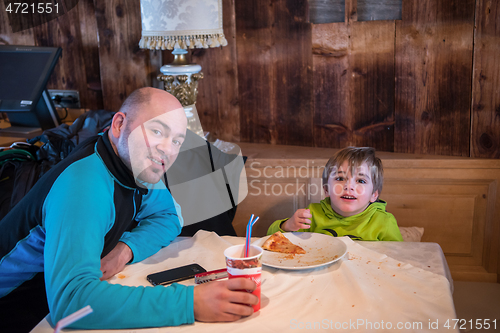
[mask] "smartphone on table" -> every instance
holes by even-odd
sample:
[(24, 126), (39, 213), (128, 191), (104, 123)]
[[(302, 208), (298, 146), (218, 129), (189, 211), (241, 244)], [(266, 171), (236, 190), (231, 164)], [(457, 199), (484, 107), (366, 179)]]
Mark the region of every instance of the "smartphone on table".
[(198, 264), (192, 264), (183, 266), (148, 275), (147, 280), (154, 286), (160, 285), (164, 285), (192, 278), (197, 274), (206, 272), (206, 270)]

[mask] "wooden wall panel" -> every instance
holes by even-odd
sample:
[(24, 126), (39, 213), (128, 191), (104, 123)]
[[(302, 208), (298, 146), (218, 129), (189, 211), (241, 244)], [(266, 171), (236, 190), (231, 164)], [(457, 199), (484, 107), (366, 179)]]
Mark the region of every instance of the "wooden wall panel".
[(32, 29), (28, 29), (20, 32), (14, 33), (12, 31), (6, 11), (5, 2), (0, 0), (0, 45), (35, 45)]
[(229, 45), (224, 47), (207, 49), (193, 49), (192, 54), (191, 61), (202, 66), (202, 71), (205, 78), (199, 82), (199, 92), (196, 106), (203, 129), (210, 132), (214, 137), (231, 142), (236, 142), (240, 141), (240, 108), (238, 100), (238, 74), (236, 48), (235, 8), (234, 0), (223, 0), (223, 23), (224, 33)]
[(351, 26), (351, 47), (350, 72), (351, 83), (349, 89), (349, 102), (350, 106), (347, 111), (352, 114), (353, 143), (357, 146), (372, 146), (378, 150), (389, 151), (394, 151), (394, 41), (395, 25), (393, 21), (375, 21), (371, 22), (353, 22)]
[(395, 152), (403, 152), (448, 155), (469, 156), (470, 114), (470, 104), (472, 70), (472, 54), (474, 19), (474, 0), (464, 0), (459, 6), (456, 2), (443, 0), (403, 1), (403, 18), (396, 30), (396, 117)]
[(487, 218), (488, 204), (494, 206), (494, 202), (488, 202), (487, 196), (492, 181), (484, 180), (464, 181), (443, 179), (421, 180), (412, 180), (390, 177), (384, 184), (382, 199), (388, 201), (387, 210), (396, 216), (399, 226), (408, 227), (419, 225), (425, 229), (422, 241), (439, 243), (443, 250), (448, 256), (453, 257), (452, 264), (483, 265), (483, 253), (485, 228), (488, 222)]
[(242, 141), (266, 143), (277, 143), (277, 137), (275, 133), (276, 101), (274, 97), (276, 88), (275, 83), (274, 65), (275, 61), (273, 42), (274, 9), (271, 1), (239, 1), (235, 3), (238, 68), (238, 81), (240, 105), (240, 133)]
[(474, 66), (472, 86), (472, 122), (471, 145), (471, 157), (500, 158), (500, 2), (492, 0), (477, 0), (476, 11), (476, 28), (474, 38)]
[(307, 0), (295, 1), (260, 1), (253, 0), (235, 2), (237, 42), (241, 137), (241, 141), (261, 142), (297, 145), (312, 145), (312, 74), (311, 29), (308, 19)]
[(149, 51), (140, 49), (138, 45), (141, 35), (140, 0), (94, 0), (99, 39), (99, 56), (101, 64), (100, 71), (103, 93), (104, 108), (111, 111), (118, 111), (125, 98), (136, 89), (152, 85), (153, 79), (159, 72), (159, 68), (152, 68)]
[(313, 142), (313, 125), (312, 74), (312, 55), (311, 26), (308, 22), (309, 17), (307, 0), (300, 1), (281, 1), (281, 7), (276, 7), (275, 16), (275, 24), (278, 33), (276, 37), (274, 46), (276, 50), (274, 62), (276, 66), (276, 88), (277, 109), (276, 130), (278, 137), (277, 143), (292, 145), (302, 145), (311, 146)]
[(97, 35), (98, 37), (97, 23), (95, 15), (94, 0), (79, 0), (77, 8), (79, 9), (80, 15), (80, 29), (82, 32), (82, 38), (81, 53), (76, 53), (76, 55), (81, 54), (84, 59), (86, 79), (86, 93), (83, 97), (81, 90), (80, 92), (81, 104), (83, 108), (90, 109), (100, 109), (104, 108), (101, 79), (100, 74), (100, 62)]
[(97, 44), (97, 25), (94, 13), (94, 6), (92, 0), (81, 0), (78, 5), (67, 13), (47, 23), (33, 28), (35, 44), (39, 46), (46, 46), (63, 47), (62, 55), (47, 86), (50, 89), (78, 90), (80, 95), (81, 107), (91, 109), (103, 109), (103, 102), (100, 78), (99, 58)]
[(340, 23), (313, 25), (314, 101), (315, 146), (341, 148), (349, 145), (364, 146), (373, 146), (378, 150), (393, 151), (394, 141), (394, 37), (395, 25), (393, 21), (353, 22), (348, 24)]
[[(346, 0), (345, 23), (313, 24), (308, 23), (308, 2), (283, 0), (243, 1), (223, 0), (225, 33), (229, 43), (225, 48), (192, 51), (192, 60), (202, 65), (206, 76), (200, 83), (197, 107), (203, 127), (217, 138), (233, 142), (239, 141), (326, 147), (343, 147), (347, 145), (368, 145), (386, 151), (500, 158), (500, 67), (498, 54), (500, 17), (498, 0), (439, 0), (403, 1), (403, 19), (399, 21), (357, 22), (357, 0)], [(160, 67), (171, 59), (170, 51), (150, 51), (137, 48), (141, 30), (139, 0), (80, 0), (74, 9), (55, 20), (35, 28), (16, 33), (11, 32), (4, 3), (0, 3), (0, 44), (59, 46), (63, 47), (63, 54), (48, 88), (79, 90), (83, 109), (104, 108), (115, 112), (129, 93), (142, 86), (161, 87), (156, 78)]]
[(316, 24), (312, 26), (313, 76), (314, 111), (314, 145), (318, 147), (344, 147), (353, 144), (351, 132), (350, 114), (347, 110), (349, 96), (347, 88), (350, 81), (348, 73), (350, 47), (349, 36), (349, 26), (343, 23), (333, 23), (329, 24)]

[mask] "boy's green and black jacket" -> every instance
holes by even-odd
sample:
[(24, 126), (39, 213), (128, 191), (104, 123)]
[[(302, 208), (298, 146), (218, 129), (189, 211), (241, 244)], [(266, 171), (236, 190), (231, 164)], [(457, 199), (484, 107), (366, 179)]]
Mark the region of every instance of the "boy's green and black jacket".
[[(312, 216), (310, 229), (299, 229), (298, 232), (312, 232), (321, 233), (334, 236), (348, 236), (355, 240), (364, 240), (368, 241), (372, 240), (387, 241), (403, 241), (402, 237), (395, 218), (391, 213), (386, 212), (386, 202), (380, 200), (371, 204), (362, 212), (356, 215), (344, 217), (336, 213), (331, 206), (330, 198), (328, 196), (319, 203), (312, 203), (308, 207)], [(288, 219), (276, 221), (268, 228), (268, 235), (278, 231), (285, 232), (281, 228), (281, 224)]]

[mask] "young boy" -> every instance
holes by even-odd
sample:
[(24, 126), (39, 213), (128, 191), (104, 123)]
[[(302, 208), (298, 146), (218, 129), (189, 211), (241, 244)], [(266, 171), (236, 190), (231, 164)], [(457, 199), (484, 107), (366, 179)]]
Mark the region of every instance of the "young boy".
[(337, 152), (327, 163), (323, 173), (322, 180), (326, 198), (319, 203), (311, 203), (307, 209), (298, 209), (292, 217), (288, 219), (275, 221), (268, 229), (268, 234), (272, 234), (278, 231), (287, 232), (293, 231), (314, 232), (335, 236), (348, 236), (356, 240), (403, 241), (396, 220), (392, 214), (385, 211), (386, 203), (378, 198), (382, 189), (383, 179), (383, 169), (381, 160), (375, 156), (375, 149), (367, 147), (347, 147)]

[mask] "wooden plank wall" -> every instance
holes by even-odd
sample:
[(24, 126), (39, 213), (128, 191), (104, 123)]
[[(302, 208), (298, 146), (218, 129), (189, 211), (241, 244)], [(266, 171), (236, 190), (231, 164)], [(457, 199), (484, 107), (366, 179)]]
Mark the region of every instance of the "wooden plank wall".
[(238, 74), (236, 44), (236, 20), (234, 6), (234, 0), (223, 0), (223, 27), (228, 46), (220, 48), (207, 50), (203, 49), (197, 49), (192, 52), (192, 61), (202, 66), (202, 70), (204, 77), (199, 86), (199, 92), (196, 105), (204, 130), (208, 130), (217, 138), (231, 142), (240, 142), (240, 105), (238, 95)]
[(312, 112), (312, 68), (311, 45), (311, 26), (308, 22), (308, 9), (307, 1), (266, 0), (268, 1), (235, 1), (236, 18), (239, 93), (240, 111), (241, 140), (251, 142), (311, 146), (313, 142)]
[(77, 6), (64, 15), (45, 24), (33, 28), (35, 46), (59, 46), (63, 48), (62, 56), (48, 85), (56, 89), (63, 89), (78, 90), (86, 108), (92, 109), (103, 108), (103, 98), (99, 70), (98, 45), (96, 21), (94, 14), (94, 4), (90, 1), (81, 1)]
[(500, 2), (493, 0), (476, 2), (476, 28), (474, 36), (474, 61), (472, 98), (471, 155), (473, 156), (493, 158), (500, 158)]
[[(348, 145), (368, 145), (384, 151), (495, 158), (500, 158), (500, 61), (498, 55), (500, 40), (500, 4), (494, 0), (427, 0), (403, 0), (402, 21), (357, 21), (356, 0), (346, 0), (346, 22), (323, 24), (309, 24), (308, 0), (223, 0), (225, 34), (230, 44), (224, 48), (192, 51), (191, 59), (202, 65), (205, 78), (200, 82), (197, 109), (204, 128), (222, 140), (339, 148)], [(141, 27), (139, 0), (80, 0), (77, 6), (65, 14), (43, 25), (13, 34), (8, 24), (4, 2), (0, 3), (0, 44), (63, 46), (63, 55), (49, 84), (51, 89), (75, 89), (80, 92), (82, 107), (89, 109), (103, 108), (116, 112), (126, 96), (136, 88), (144, 86), (159, 86), (156, 76), (161, 65), (171, 58), (169, 52), (152, 52), (138, 48)]]
[(394, 151), (394, 21), (376, 21), (374, 22), (357, 22), (353, 24), (336, 23), (313, 25), (314, 100), (315, 132), (315, 146), (321, 147), (372, 146), (379, 150)]
[(420, 1), (404, 1), (402, 10), (403, 20), (397, 23), (396, 36), (396, 83), (395, 102), (396, 116), (395, 151), (400, 152), (463, 156), (469, 156), (470, 120), (470, 106), (472, 75), (472, 55), (474, 24), (474, 0), (464, 0), (459, 3), (446, 0), (424, 0)]

